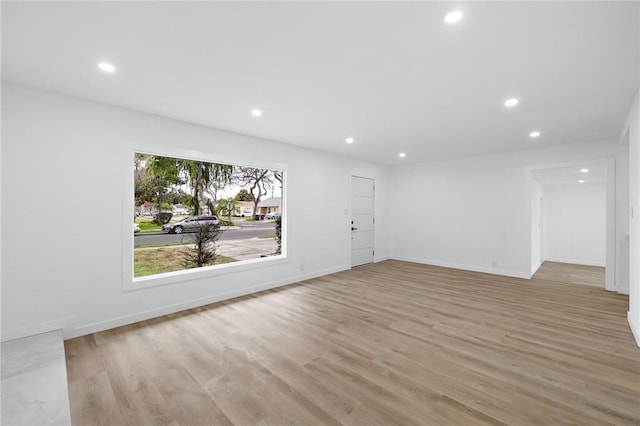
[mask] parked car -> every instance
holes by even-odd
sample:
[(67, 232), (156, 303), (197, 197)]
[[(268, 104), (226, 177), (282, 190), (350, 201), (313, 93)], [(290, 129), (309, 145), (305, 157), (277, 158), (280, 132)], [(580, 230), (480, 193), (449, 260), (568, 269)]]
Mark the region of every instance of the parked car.
[(241, 210), (237, 210), (234, 212), (234, 216), (239, 217), (247, 217), (251, 216), (252, 212), (252, 208), (244, 208)]
[(168, 223), (162, 226), (162, 230), (167, 233), (175, 233), (180, 234), (184, 232), (192, 232), (199, 226), (206, 225), (210, 225), (219, 226), (219, 220), (216, 216), (212, 215), (201, 215), (199, 216), (192, 216), (184, 219), (178, 222)]
[(140, 224), (134, 223), (133, 226), (133, 230), (134, 234), (140, 232), (141, 230), (140, 226), (138, 225)]
[(273, 220), (279, 218), (281, 218), (281, 213), (279, 212), (274, 212), (266, 214), (265, 219), (268, 220)]

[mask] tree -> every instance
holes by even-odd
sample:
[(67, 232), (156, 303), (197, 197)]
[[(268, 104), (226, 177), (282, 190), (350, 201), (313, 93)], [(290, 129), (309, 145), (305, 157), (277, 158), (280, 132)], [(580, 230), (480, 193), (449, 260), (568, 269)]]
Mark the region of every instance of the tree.
[(166, 193), (164, 198), (166, 202), (173, 205), (178, 204), (184, 204), (191, 200), (191, 196), (185, 193), (179, 189), (172, 188)]
[[(230, 220), (232, 214), (237, 208), (237, 202), (235, 198), (231, 197), (225, 199), (221, 199), (216, 206), (215, 213), (220, 216), (228, 216)], [(230, 203), (231, 205), (231, 209), (227, 208)]]
[(274, 178), (280, 183), (280, 188), (282, 188), (283, 180), (283, 171), (279, 170), (274, 170), (273, 173)]
[[(193, 199), (194, 215), (201, 214), (201, 205), (211, 205), (216, 203), (217, 190), (230, 182), (233, 174), (234, 167), (231, 165), (212, 163), (202, 161), (177, 159), (177, 167), (185, 176), (193, 192)], [(212, 202), (208, 203), (205, 192), (209, 192), (214, 198)]]
[(218, 193), (232, 183), (233, 183), (234, 177), (233, 171), (234, 167), (230, 165), (215, 164), (214, 166), (218, 166), (214, 170), (213, 178), (208, 183), (205, 188), (206, 193), (210, 195), (211, 199), (210, 205), (216, 205), (218, 202)]
[(204, 224), (196, 227), (193, 233), (186, 237), (190, 244), (182, 251), (183, 259), (183, 266), (187, 269), (214, 264), (216, 256), (216, 248), (215, 243), (221, 235), (222, 231), (218, 226), (211, 224)]
[[(134, 165), (136, 168), (136, 178), (141, 177), (135, 181), (135, 187), (136, 202), (142, 203), (148, 201), (156, 201), (158, 212), (155, 219), (157, 224), (162, 224), (163, 221), (160, 214), (161, 213), (165, 194), (169, 191), (171, 186), (183, 183), (180, 178), (178, 169), (175, 163), (175, 159), (157, 156), (151, 156), (145, 160), (144, 157), (138, 157), (143, 154), (136, 154), (134, 161)], [(144, 173), (138, 173), (140, 163), (144, 163)]]
[(238, 193), (234, 198), (238, 201), (254, 201), (252, 194), (250, 194), (247, 190), (243, 188)]
[[(147, 170), (158, 179), (164, 191), (159, 194), (158, 204), (161, 204), (164, 194), (168, 192), (171, 185), (177, 185), (188, 184), (191, 190), (191, 202), (182, 201), (193, 207), (193, 215), (201, 214), (201, 205), (216, 204), (216, 191), (212, 191), (212, 186), (223, 187), (231, 181), (234, 167), (230, 165), (211, 163), (195, 160), (182, 159), (158, 156), (150, 156), (147, 162)], [(208, 202), (206, 192), (213, 194), (213, 203)]]
[(266, 169), (239, 166), (236, 171), (236, 179), (245, 186), (249, 187), (249, 193), (252, 195), (254, 204), (252, 216), (256, 218), (257, 208), (259, 203), (263, 196), (267, 194), (269, 189), (272, 184), (271, 171)]

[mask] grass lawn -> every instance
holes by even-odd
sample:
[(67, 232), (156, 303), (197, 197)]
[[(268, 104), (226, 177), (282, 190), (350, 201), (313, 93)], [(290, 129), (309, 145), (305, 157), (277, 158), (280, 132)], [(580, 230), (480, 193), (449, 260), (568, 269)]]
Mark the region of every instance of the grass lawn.
[[(140, 226), (141, 230), (138, 234), (155, 233), (162, 232), (162, 226), (158, 225), (153, 222), (153, 218), (149, 217), (136, 217), (135, 222)], [(177, 215), (173, 216), (170, 222), (177, 222), (187, 217), (183, 215)]]
[(153, 223), (153, 219), (149, 218), (142, 218), (136, 217), (135, 221), (140, 227), (141, 231), (138, 233), (140, 234), (156, 232), (162, 232), (161, 226)]
[(139, 248), (160, 247), (164, 247), (182, 245), (187, 245), (191, 243), (187, 242), (177, 241), (174, 241), (170, 242), (166, 242), (148, 243), (144, 243), (134, 244), (134, 249)]
[[(161, 248), (157, 249), (141, 250), (134, 251), (134, 277), (138, 277), (174, 271), (184, 270), (182, 253), (183, 249), (175, 248)], [(235, 259), (219, 255), (216, 255), (215, 261), (210, 265), (235, 262)]]

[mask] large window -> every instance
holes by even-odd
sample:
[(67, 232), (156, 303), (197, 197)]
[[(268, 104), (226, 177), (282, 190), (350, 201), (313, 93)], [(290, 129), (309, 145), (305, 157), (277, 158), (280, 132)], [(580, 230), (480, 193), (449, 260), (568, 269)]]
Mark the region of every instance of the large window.
[(133, 221), (133, 279), (204, 268), (212, 269), (230, 263), (253, 262), (257, 259), (282, 256), (283, 246), (283, 182), (284, 174), (282, 170), (226, 164), (136, 152), (133, 159), (134, 193), (134, 209), (131, 213)]

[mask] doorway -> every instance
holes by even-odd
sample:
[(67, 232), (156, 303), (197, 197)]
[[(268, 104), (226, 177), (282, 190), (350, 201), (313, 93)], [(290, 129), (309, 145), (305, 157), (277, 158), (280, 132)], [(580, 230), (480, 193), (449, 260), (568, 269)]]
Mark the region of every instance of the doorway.
[(355, 176), (351, 176), (351, 266), (353, 267), (373, 262), (374, 256), (374, 207), (375, 183), (373, 179)]
[(536, 278), (556, 276), (584, 275), (584, 279), (577, 280), (582, 284), (594, 285), (612, 290), (613, 280), (609, 278), (613, 271), (611, 240), (614, 236), (611, 227), (615, 201), (611, 198), (613, 181), (610, 177), (613, 171), (613, 166), (608, 160), (591, 162), (555, 165), (532, 169), (531, 200), (531, 275)]

